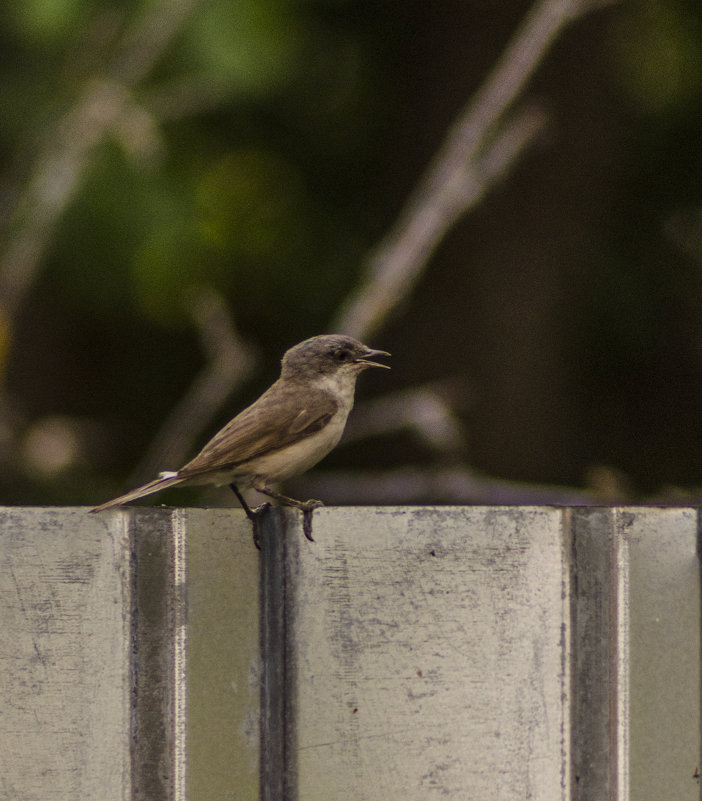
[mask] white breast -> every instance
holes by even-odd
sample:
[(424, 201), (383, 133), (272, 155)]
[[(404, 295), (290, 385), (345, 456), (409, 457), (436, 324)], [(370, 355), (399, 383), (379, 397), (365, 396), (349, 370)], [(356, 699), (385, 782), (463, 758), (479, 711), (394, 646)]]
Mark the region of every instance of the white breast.
[(342, 436), (349, 413), (353, 406), (355, 385), (357, 375), (352, 372), (340, 371), (332, 376), (320, 376), (316, 382), (316, 387), (332, 395), (337, 401), (337, 411), (324, 428), (300, 441), (281, 450), (267, 453), (238, 466), (233, 471), (224, 471), (215, 478), (209, 473), (207, 482), (222, 484), (234, 482), (241, 487), (248, 486), (257, 479), (267, 483), (277, 483), (304, 472), (316, 464), (336, 446)]
[(302, 440), (279, 451), (266, 454), (249, 462), (245, 466), (249, 480), (255, 476), (260, 476), (267, 482), (275, 483), (300, 474), (311, 468), (334, 448), (341, 438), (349, 411), (339, 410), (322, 430)]

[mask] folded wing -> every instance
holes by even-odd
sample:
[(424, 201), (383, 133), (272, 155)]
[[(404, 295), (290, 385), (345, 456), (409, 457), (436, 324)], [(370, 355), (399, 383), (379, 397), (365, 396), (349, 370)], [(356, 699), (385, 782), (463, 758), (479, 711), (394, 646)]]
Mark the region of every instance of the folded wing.
[[(263, 455), (275, 449), (283, 448), (317, 432), (325, 426), (337, 411), (337, 404), (333, 397), (321, 390), (304, 390), (304, 407), (300, 409), (300, 391), (298, 387), (282, 386), (277, 382), (253, 404), (243, 411), (213, 437), (193, 460), (187, 463), (177, 474), (179, 479), (189, 479), (208, 472), (236, 466)], [(286, 396), (290, 393), (295, 393), (295, 400)]]

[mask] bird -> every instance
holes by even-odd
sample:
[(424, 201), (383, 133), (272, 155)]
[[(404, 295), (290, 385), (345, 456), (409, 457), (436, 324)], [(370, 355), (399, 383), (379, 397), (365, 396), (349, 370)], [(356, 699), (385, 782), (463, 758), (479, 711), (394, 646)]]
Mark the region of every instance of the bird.
[(388, 365), (370, 360), (379, 357), (390, 357), (388, 352), (370, 348), (351, 336), (339, 334), (328, 334), (310, 337), (286, 351), (282, 359), (280, 376), (259, 398), (237, 415), (209, 440), (198, 454), (177, 471), (164, 471), (154, 480), (93, 508), (90, 513), (99, 513), (177, 485), (229, 485), (247, 516), (254, 524), (254, 541), (258, 547), (257, 522), (268, 504), (251, 509), (241, 493), (250, 487), (284, 505), (300, 508), (303, 513), (303, 531), (308, 540), (313, 541), (311, 526), (313, 510), (324, 504), (317, 500), (300, 501), (281, 494), (270, 486), (307, 471), (331, 451), (340, 440), (353, 405), (357, 378), (365, 370), (372, 367), (390, 369)]

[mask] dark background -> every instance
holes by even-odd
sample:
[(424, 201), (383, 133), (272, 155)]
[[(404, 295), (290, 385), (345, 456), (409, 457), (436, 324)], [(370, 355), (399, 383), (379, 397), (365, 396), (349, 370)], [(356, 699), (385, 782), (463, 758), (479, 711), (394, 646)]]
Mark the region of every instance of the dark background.
[[(194, 5), (149, 69), (128, 87), (134, 124), (97, 142), (80, 168), (70, 200), (41, 230), (41, 257), (16, 305), (0, 301), (0, 449), (0, 504), (97, 503), (122, 490), (161, 425), (207, 361), (192, 317), (192, 292), (207, 286), (223, 299), (243, 339), (255, 349), (257, 368), (210, 421), (191, 451), (275, 377), (281, 352), (304, 337), (326, 332), (339, 305), (358, 280), (362, 259), (388, 230), (458, 113), (489, 72), (527, 11), (526, 2), (303, 2), (218, 0)], [(702, 34), (697, 0), (606, 4), (567, 27), (524, 92), (549, 114), (549, 127), (496, 188), (448, 234), (411, 295), (367, 344), (392, 351), (392, 373), (361, 378), (358, 401), (439, 379), (455, 380), (454, 406), (466, 434), (458, 456), (463, 464), (497, 480), (611, 489), (614, 499), (694, 499), (702, 479)], [(59, 152), (72, 110), (95, 80), (124, 78), (124, 37), (156, 4), (58, 0), (5, 5), (0, 12), (0, 161), (4, 292), (10, 286), (8, 252), (37, 212), (31, 189), (48, 154)], [(440, 461), (413, 437), (396, 434), (340, 448), (325, 464), (338, 469), (432, 467)]]

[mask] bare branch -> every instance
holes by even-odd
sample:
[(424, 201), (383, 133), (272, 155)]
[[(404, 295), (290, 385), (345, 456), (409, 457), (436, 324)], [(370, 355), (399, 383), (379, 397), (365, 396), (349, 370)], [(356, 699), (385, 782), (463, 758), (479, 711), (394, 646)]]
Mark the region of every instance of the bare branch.
[(139, 137), (131, 144), (140, 143), (150, 154), (159, 148), (156, 127), (146, 111), (134, 102), (131, 91), (137, 81), (141, 80), (162, 53), (187, 16), (201, 0), (164, 0), (153, 5), (126, 35), (108, 71), (111, 77), (92, 80), (72, 107), (46, 136), (44, 149), (37, 159), (33, 173), (18, 203), (5, 236), (8, 243), (0, 259), (0, 319), (3, 325), (10, 325), (35, 279), (58, 222), (77, 191), (98, 145), (111, 133), (123, 138), (126, 131), (139, 132)]
[(498, 126), (557, 37), (570, 22), (602, 3), (583, 0), (537, 0), (488, 78), (454, 123), (443, 145), (437, 153), (390, 232), (366, 261), (361, 285), (347, 300), (337, 316), (333, 329), (350, 333), (362, 339), (372, 335), (396, 306), (410, 294), (430, 255), (461, 214), (474, 205), (534, 139), (545, 124), (544, 116), (531, 109), (505, 122), (501, 134), (496, 134)]
[(142, 15), (125, 34), (118, 53), (111, 64), (110, 73), (114, 79), (132, 86), (143, 80), (169, 45), (188, 17), (205, 0), (164, 0), (146, 7)]
[(220, 106), (227, 97), (228, 91), (223, 85), (214, 83), (209, 75), (189, 75), (174, 80), (161, 83), (156, 87), (142, 94), (144, 105), (148, 107), (152, 114), (162, 123), (209, 112)]
[(466, 438), (459, 420), (455, 414), (451, 404), (455, 381), (440, 381), (388, 394), (360, 405), (349, 420), (344, 436), (344, 443), (365, 438), (411, 429), (429, 448), (442, 457), (450, 457), (461, 452), (465, 446)]
[(15, 223), (16, 230), (11, 233), (8, 247), (0, 260), (0, 301), (6, 319), (12, 319), (34, 279), (57, 222), (73, 196), (86, 169), (90, 155), (103, 136), (106, 129), (114, 125), (122, 112), (125, 101), (125, 94), (122, 88), (112, 83), (98, 82), (88, 87), (75, 106), (60, 122), (51, 136), (47, 138), (47, 147), (36, 163), (33, 175), (20, 201)]

